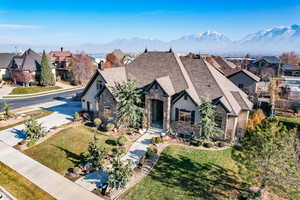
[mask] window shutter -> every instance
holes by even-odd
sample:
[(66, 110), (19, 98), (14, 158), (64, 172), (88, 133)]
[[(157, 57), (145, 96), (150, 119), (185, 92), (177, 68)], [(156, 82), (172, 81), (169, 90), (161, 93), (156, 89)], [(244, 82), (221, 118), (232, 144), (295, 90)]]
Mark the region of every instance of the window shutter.
[(192, 111), (191, 114), (191, 124), (195, 124), (195, 111)]
[(179, 119), (179, 109), (177, 108), (175, 108), (175, 121), (178, 121)]

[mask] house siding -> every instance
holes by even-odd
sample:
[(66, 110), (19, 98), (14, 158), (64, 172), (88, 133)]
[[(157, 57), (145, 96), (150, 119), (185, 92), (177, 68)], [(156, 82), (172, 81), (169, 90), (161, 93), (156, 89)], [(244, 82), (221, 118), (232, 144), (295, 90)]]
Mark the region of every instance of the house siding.
[[(96, 109), (95, 113), (96, 112), (98, 116), (99, 117), (104, 121), (107, 121), (115, 119), (117, 114), (117, 103), (110, 91), (106, 88), (105, 88), (100, 95), (98, 100), (96, 103), (98, 106), (98, 112)], [(112, 118), (110, 119), (105, 116), (104, 115), (104, 109), (106, 106), (111, 108), (111, 110), (113, 114)]]
[(256, 91), (256, 81), (251, 78), (244, 73), (242, 72), (240, 72), (233, 75), (230, 77), (229, 78), (235, 85), (239, 87), (240, 83), (241, 84), (244, 86), (241, 89), (247, 93), (255, 93)]
[(96, 113), (98, 112), (97, 107), (96, 105), (97, 101), (95, 97), (96, 96), (98, 92), (96, 84), (98, 80), (103, 81), (104, 81), (102, 77), (101, 76), (97, 76), (97, 78), (92, 83), (90, 87), (81, 99), (82, 107), (83, 110), (86, 111), (88, 110), (87, 106), (87, 102), (90, 102), (90, 111)]

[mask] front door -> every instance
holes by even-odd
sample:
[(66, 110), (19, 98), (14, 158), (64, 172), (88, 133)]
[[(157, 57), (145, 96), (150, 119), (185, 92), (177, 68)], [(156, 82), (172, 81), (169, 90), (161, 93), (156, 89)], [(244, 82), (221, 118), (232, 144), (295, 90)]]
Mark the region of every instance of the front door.
[(152, 100), (151, 103), (151, 126), (157, 128), (163, 128), (163, 102), (159, 100)]

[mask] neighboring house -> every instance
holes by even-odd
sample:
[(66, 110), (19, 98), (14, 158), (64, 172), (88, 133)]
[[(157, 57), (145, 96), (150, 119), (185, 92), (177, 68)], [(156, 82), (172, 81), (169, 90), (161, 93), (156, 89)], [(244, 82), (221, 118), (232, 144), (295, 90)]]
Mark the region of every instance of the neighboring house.
[(212, 56), (204, 55), (206, 56), (201, 55), (202, 58), (204, 59), (218, 70), (223, 74), (223, 75), (228, 76), (236, 72), (241, 70), (240, 66), (239, 66), (232, 62), (227, 60), (223, 57), (219, 56)]
[(49, 58), (51, 62), (54, 66), (56, 71), (56, 75), (60, 77), (61, 79), (69, 81), (71, 78), (71, 74), (69, 69), (68, 68), (70, 63), (71, 63), (73, 55), (70, 51), (64, 51), (62, 47), (60, 51), (51, 51), (49, 54)]
[(282, 92), (282, 96), (284, 99), (291, 100), (300, 100), (300, 77), (293, 77), (289, 76), (287, 77), (283, 77), (281, 83), (279, 87), (281, 88)]
[(278, 57), (274, 56), (265, 56), (253, 62), (249, 65), (248, 70), (260, 77), (262, 78), (269, 77), (278, 77), (282, 75), (283, 73), (282, 69), (282, 65), (283, 65), (281, 61)]
[(10, 77), (8, 68), (10, 63), (12, 59), (16, 54), (12, 53), (0, 53), (0, 80), (6, 80), (10, 79)]
[[(13, 57), (11, 62), (9, 66), (9, 71), (11, 75), (13, 81), (17, 84), (26, 85), (37, 84), (39, 78), (41, 67), (41, 62), (42, 56), (39, 54), (30, 49), (26, 50), (22, 55), (17, 55)], [(53, 67), (52, 72), (55, 77), (55, 70)]]
[(103, 121), (113, 120), (116, 115), (117, 104), (112, 91), (116, 83), (122, 83), (130, 78), (136, 80), (137, 86), (142, 90), (145, 113), (148, 118), (149, 125), (153, 127), (160, 127), (166, 130), (171, 128), (181, 137), (199, 136), (199, 130), (198, 125), (200, 118), (199, 107), (204, 99), (208, 99), (217, 106), (216, 121), (220, 129), (224, 131), (223, 139), (233, 140), (244, 133), (249, 113), (252, 108), (252, 104), (248, 99), (246, 94), (201, 57), (180, 57), (172, 51), (166, 52), (145, 52), (137, 57), (134, 61), (129, 64), (124, 66), (106, 69), (97, 71), (86, 87), (82, 95), (82, 108), (102, 118)]
[(300, 67), (297, 67), (293, 65), (287, 64), (283, 64), (282, 67), (283, 75), (286, 76), (292, 76), (299, 77), (300, 75)]
[(257, 91), (257, 85), (260, 80), (260, 78), (254, 74), (247, 70), (241, 70), (237, 72), (228, 76), (227, 78), (230, 80), (237, 86), (246, 93), (249, 94), (255, 94)]

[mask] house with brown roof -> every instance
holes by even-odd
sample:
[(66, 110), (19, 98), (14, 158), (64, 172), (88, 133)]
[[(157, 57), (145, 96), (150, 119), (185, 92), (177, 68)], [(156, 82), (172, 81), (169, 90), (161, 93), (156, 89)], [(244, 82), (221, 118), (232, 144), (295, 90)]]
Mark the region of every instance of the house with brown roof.
[(260, 83), (260, 78), (251, 72), (247, 70), (243, 69), (228, 76), (226, 77), (230, 80), (237, 86), (246, 93), (249, 94), (253, 95), (254, 94), (257, 92), (257, 88), (259, 81)]
[(49, 58), (51, 62), (54, 66), (56, 71), (56, 75), (58, 76), (64, 80), (70, 80), (71, 76), (68, 67), (71, 62), (73, 58), (73, 56), (72, 52), (68, 51), (64, 51), (63, 47), (61, 47), (60, 51), (53, 51), (49, 52)]
[(172, 129), (180, 137), (200, 136), (198, 125), (200, 119), (199, 106), (205, 99), (209, 99), (217, 108), (215, 119), (219, 127), (224, 132), (223, 139), (233, 140), (244, 133), (249, 113), (252, 108), (252, 104), (248, 99), (247, 95), (210, 64), (200, 57), (180, 57), (172, 51), (162, 52), (153, 52), (145, 51), (129, 64), (118, 67), (101, 70), (97, 71), (86, 87), (82, 95), (82, 109), (93, 113), (105, 121), (112, 120), (116, 114), (117, 104), (112, 91), (116, 83), (120, 83), (130, 79), (136, 80), (137, 87), (141, 89), (143, 96), (145, 113), (148, 118), (149, 126), (162, 128), (166, 130)]
[[(9, 72), (11, 76), (13, 81), (18, 84), (27, 85), (33, 84), (37, 82), (38, 81), (41, 68), (41, 64), (42, 56), (39, 54), (30, 49), (28, 49), (21, 55), (17, 55), (12, 58), (12, 60), (9, 65)], [(55, 77), (55, 70), (53, 67), (52, 72)]]

